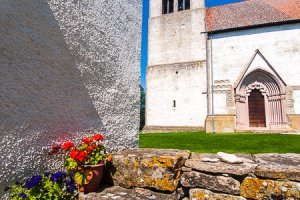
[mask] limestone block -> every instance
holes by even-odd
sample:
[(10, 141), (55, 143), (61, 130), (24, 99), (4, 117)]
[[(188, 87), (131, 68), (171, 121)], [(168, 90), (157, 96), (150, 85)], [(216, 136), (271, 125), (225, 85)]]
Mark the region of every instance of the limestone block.
[(241, 185), (241, 196), (252, 199), (300, 199), (300, 183), (288, 181), (284, 181), (264, 180), (256, 178), (251, 178), (249, 177), (245, 179)]
[[(216, 154), (212, 153), (197, 153), (193, 152), (191, 154), (191, 158), (193, 159), (197, 159), (210, 158), (213, 159), (218, 158), (220, 157)], [(250, 154), (245, 154), (237, 153), (239, 154), (234, 154), (237, 156), (242, 158), (243, 160), (243, 162), (250, 162), (254, 163), (254, 157)]]
[(228, 174), (240, 176), (246, 175), (250, 173), (253, 173), (257, 165), (251, 162), (246, 162), (238, 164), (232, 164), (221, 162), (204, 162), (203, 160), (197, 159), (190, 159), (185, 162), (185, 166), (188, 167), (201, 171), (205, 172), (221, 174)]
[(135, 187), (152, 188), (157, 190), (174, 192), (179, 182), (179, 178), (181, 174), (180, 170), (183, 165), (185, 160), (189, 158), (190, 153), (189, 151), (175, 150), (149, 149), (130, 149), (114, 154), (113, 157), (113, 166), (110, 167), (109, 171), (114, 185), (118, 185), (127, 188)]
[[(214, 118), (215, 132), (220, 133), (236, 132), (235, 131), (235, 116), (233, 115), (215, 115)], [(213, 131), (212, 128), (212, 117), (210, 116), (209, 115), (206, 119), (206, 132), (210, 133)]]
[(79, 200), (111, 200), (115, 199), (120, 200), (139, 200), (143, 199), (164, 200), (177, 200), (176, 195), (172, 194), (167, 194), (155, 192), (149, 190), (145, 193), (139, 191), (123, 188), (118, 186), (114, 186), (112, 187), (104, 188), (100, 188), (98, 192), (88, 193), (89, 194), (80, 193), (79, 196)]
[(298, 114), (296, 115), (288, 115), (288, 119), (290, 123), (291, 128), (295, 131), (299, 132), (300, 130), (300, 115)]
[(222, 192), (230, 194), (239, 194), (240, 192), (240, 183), (236, 180), (230, 177), (218, 176), (214, 176), (198, 172), (193, 171), (191, 172), (184, 172), (181, 178), (181, 184), (185, 187), (193, 187), (191, 188), (198, 187), (205, 188), (214, 191)]
[(190, 200), (246, 200), (246, 199), (240, 196), (236, 196), (225, 194), (219, 193), (215, 193), (208, 190), (195, 188), (196, 189), (191, 189), (189, 192), (190, 196)]
[(235, 155), (234, 154), (230, 154), (222, 152), (218, 152), (217, 155), (220, 157), (221, 161), (231, 164), (238, 164), (243, 163), (243, 160)]
[(298, 154), (257, 154), (255, 156), (256, 158), (256, 162), (259, 164), (255, 171), (255, 174), (260, 177), (276, 179), (285, 179), (297, 181), (300, 181), (300, 155)]

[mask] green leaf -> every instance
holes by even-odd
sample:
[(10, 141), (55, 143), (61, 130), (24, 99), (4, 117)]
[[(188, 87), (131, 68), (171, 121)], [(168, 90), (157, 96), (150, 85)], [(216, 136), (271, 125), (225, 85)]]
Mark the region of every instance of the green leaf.
[(74, 178), (75, 182), (79, 185), (85, 185), (89, 183), (88, 179), (87, 179), (90, 174), (91, 171), (90, 170), (86, 170), (83, 172), (76, 172)]
[(76, 170), (78, 166), (78, 163), (71, 158), (67, 158), (65, 162), (65, 168), (68, 170)]
[(88, 146), (88, 144), (86, 144), (82, 145), (82, 146), (77, 149), (79, 150), (83, 150), (87, 148)]

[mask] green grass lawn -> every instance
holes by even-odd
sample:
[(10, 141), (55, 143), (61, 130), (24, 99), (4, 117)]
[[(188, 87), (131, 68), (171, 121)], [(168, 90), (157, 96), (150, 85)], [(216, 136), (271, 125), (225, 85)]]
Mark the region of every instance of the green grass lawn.
[(162, 133), (140, 134), (139, 136), (140, 140), (139, 145), (142, 148), (151, 148), (174, 149), (182, 149), (189, 150), (193, 152), (211, 153), (215, 153), (221, 151), (229, 153), (267, 153), (271, 152), (282, 153), (300, 153), (300, 135), (269, 134), (245, 133), (237, 133), (215, 134), (209, 134), (201, 132), (189, 132), (187, 133)]

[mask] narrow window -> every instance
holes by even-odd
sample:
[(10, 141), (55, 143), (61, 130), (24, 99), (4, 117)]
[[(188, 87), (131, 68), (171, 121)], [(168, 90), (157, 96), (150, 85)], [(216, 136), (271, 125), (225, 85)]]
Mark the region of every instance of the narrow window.
[(162, 0), (162, 14), (164, 14), (173, 13), (174, 11), (174, 0)]
[(184, 0), (178, 0), (178, 11), (182, 11), (184, 9), (184, 5), (182, 4), (184, 4)]
[(190, 9), (190, 0), (178, 0), (178, 11), (186, 10)]
[(176, 108), (176, 102), (177, 101), (173, 100), (173, 107)]
[(169, 0), (169, 13), (173, 13), (174, 11), (174, 0)]
[(189, 10), (190, 8), (190, 0), (185, 0), (185, 10)]
[(167, 14), (168, 12), (168, 0), (163, 0), (162, 3), (162, 14)]

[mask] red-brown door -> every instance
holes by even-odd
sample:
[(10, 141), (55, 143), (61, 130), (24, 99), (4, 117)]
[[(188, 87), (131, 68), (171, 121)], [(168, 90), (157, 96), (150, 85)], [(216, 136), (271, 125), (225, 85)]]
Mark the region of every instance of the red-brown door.
[(252, 127), (266, 127), (265, 105), (264, 101), (264, 97), (259, 90), (253, 90), (248, 98), (249, 112), (249, 126)]

